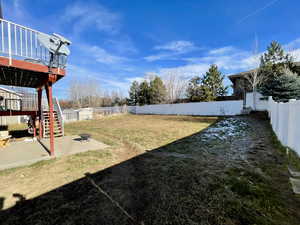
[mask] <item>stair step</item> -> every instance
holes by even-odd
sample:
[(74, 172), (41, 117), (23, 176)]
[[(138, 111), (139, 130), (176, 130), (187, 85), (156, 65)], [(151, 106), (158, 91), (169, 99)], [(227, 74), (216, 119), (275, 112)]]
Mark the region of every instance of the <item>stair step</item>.
[[(54, 135), (54, 137), (62, 137), (64, 135), (60, 134), (62, 135)], [(50, 138), (50, 136), (46, 135), (45, 134), (44, 138)]]
[[(62, 132), (62, 130), (60, 129), (54, 129), (54, 132)], [(45, 132), (50, 132), (50, 129), (44, 129)]]
[[(56, 120), (54, 117), (54, 122), (59, 123), (60, 123), (60, 120), (56, 118)], [(44, 123), (50, 123), (50, 120), (46, 119), (45, 121), (44, 119)]]
[[(61, 127), (58, 126), (54, 126), (54, 130), (55, 129), (61, 130)], [(46, 126), (45, 125), (44, 130), (50, 130), (50, 127)]]
[[(62, 133), (60, 132), (56, 133), (53, 134), (55, 135), (62, 135)], [(46, 136), (49, 136), (51, 134), (49, 133), (45, 133)]]
[[(54, 136), (60, 135), (63, 136), (63, 134), (61, 133), (54, 133)], [(45, 133), (44, 135), (45, 137), (50, 136), (50, 133)]]
[[(53, 111), (53, 119), (54, 137), (59, 137), (63, 136), (63, 130), (62, 123), (57, 111)], [(48, 111), (43, 111), (43, 115), (44, 131), (43, 130), (45, 139), (50, 137), (50, 112)]]
[[(61, 129), (63, 127), (56, 125), (54, 125), (54, 128), (58, 128)], [(50, 126), (44, 126), (45, 129), (50, 128)]]
[[(54, 134), (62, 134), (62, 132), (60, 131), (54, 131)], [(50, 134), (50, 131), (45, 131), (45, 134), (48, 135)]]
[[(54, 124), (59, 124), (61, 123), (57, 120), (54, 120)], [(44, 121), (44, 124), (50, 124), (50, 121)]]
[[(54, 128), (62, 128), (60, 125), (54, 124)], [(43, 126), (46, 128), (49, 128), (51, 126), (47, 124), (48, 125)]]

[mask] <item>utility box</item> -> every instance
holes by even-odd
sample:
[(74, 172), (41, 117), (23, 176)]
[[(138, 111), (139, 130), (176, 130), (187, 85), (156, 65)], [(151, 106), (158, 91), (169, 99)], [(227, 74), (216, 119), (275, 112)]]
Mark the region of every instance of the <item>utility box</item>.
[(84, 108), (79, 110), (78, 111), (78, 120), (89, 120), (93, 119), (93, 109), (91, 108)]

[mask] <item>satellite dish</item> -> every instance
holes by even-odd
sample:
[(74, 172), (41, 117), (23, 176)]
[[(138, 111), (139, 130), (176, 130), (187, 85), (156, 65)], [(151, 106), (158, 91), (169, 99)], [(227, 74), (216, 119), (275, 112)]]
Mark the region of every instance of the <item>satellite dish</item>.
[(55, 55), (63, 55), (68, 56), (70, 53), (70, 51), (68, 47), (67, 46), (71, 44), (71, 41), (70, 41), (63, 37), (57, 34), (50, 35), (39, 33), (38, 34), (38, 39), (40, 43), (52, 53)]

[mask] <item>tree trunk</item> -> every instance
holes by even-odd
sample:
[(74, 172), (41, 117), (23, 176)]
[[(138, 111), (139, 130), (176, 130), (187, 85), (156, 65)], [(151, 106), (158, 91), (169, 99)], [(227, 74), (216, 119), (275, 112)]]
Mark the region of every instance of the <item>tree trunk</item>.
[(256, 110), (256, 87), (254, 87), (253, 90), (253, 106), (255, 112)]

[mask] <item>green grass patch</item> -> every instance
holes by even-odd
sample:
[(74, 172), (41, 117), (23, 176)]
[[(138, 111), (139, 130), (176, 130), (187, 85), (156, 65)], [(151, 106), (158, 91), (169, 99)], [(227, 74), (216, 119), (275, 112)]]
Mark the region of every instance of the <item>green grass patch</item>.
[[(278, 150), (280, 155), (285, 159), (285, 164), (286, 166), (290, 166), (298, 171), (300, 171), (300, 158), (298, 154), (295, 151), (288, 147), (282, 145), (280, 141), (278, 139), (274, 131), (272, 130), (271, 141), (273, 146)], [(271, 127), (270, 125), (270, 129), (273, 129)]]
[(287, 219), (288, 211), (284, 204), (284, 200), (279, 190), (274, 187), (271, 181), (255, 171), (232, 169), (228, 171), (228, 176), (225, 181), (228, 188), (233, 194), (234, 198), (231, 199), (226, 210), (226, 215), (234, 219), (241, 221), (241, 224), (259, 224), (264, 225), (281, 224), (285, 224)]
[(50, 159), (46, 160), (43, 160), (35, 163), (27, 167), (34, 168), (40, 168), (46, 166), (55, 162), (56, 161), (58, 160), (56, 159)]

